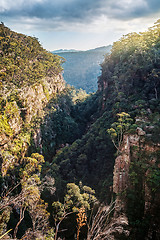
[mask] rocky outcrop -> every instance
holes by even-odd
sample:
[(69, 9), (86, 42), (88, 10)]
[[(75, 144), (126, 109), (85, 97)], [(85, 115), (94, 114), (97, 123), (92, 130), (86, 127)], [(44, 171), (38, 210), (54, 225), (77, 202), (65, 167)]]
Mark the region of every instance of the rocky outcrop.
[(115, 161), (114, 171), (113, 184), (113, 192), (117, 194), (125, 190), (127, 186), (128, 182), (129, 167), (130, 163), (130, 138), (127, 134), (126, 136), (124, 136), (123, 144), (124, 144), (121, 150), (122, 154), (117, 157)]
[[(41, 135), (40, 126), (40, 122), (43, 118), (45, 113), (44, 109), (48, 102), (58, 93), (62, 91), (65, 87), (65, 83), (61, 74), (51, 77), (47, 77), (41, 80), (41, 82), (34, 85), (27, 86), (16, 90), (16, 96), (13, 101), (7, 102), (4, 108), (4, 112), (0, 119), (2, 128), (0, 135), (0, 148), (3, 159), (2, 166), (2, 174), (5, 175), (9, 168), (14, 168), (13, 167), (19, 158), (23, 158), (28, 148), (31, 137), (32, 137), (35, 147), (42, 153)], [(26, 127), (27, 131), (24, 131)]]
[[(144, 191), (144, 196), (143, 200), (144, 210), (143, 217), (145, 222), (146, 215), (150, 215), (152, 220), (151, 219), (149, 230), (146, 234), (145, 239), (153, 239), (149, 236), (155, 235), (157, 240), (160, 233), (158, 229), (160, 228), (159, 223), (157, 223), (157, 218), (154, 214), (155, 209), (159, 209), (157, 204), (160, 199), (160, 193), (158, 190), (155, 195), (154, 191), (152, 191), (151, 186), (149, 182), (149, 178), (147, 178), (154, 167), (155, 169), (159, 161), (158, 157), (158, 153), (160, 150), (159, 144), (149, 143), (145, 142), (145, 131), (138, 127), (137, 130), (137, 134), (133, 135), (125, 135), (123, 141), (121, 148), (121, 154), (117, 157), (115, 161), (113, 183), (113, 192), (116, 193), (115, 209), (113, 217), (111, 221), (111, 228), (113, 228), (116, 219), (128, 218), (127, 212), (128, 202), (128, 198), (127, 191), (134, 188), (133, 185), (132, 179), (129, 175), (133, 173), (130, 167), (135, 164), (135, 162), (139, 163), (138, 166), (143, 169), (144, 175), (140, 176), (137, 175), (143, 171), (135, 172), (137, 176), (134, 181), (137, 181), (137, 184), (142, 184), (142, 191)], [(119, 220), (119, 235), (124, 235), (127, 229), (131, 231), (130, 223), (126, 220), (123, 226)], [(142, 183), (138, 182), (138, 178), (141, 178)], [(145, 156), (145, 161), (142, 160), (144, 154)], [(120, 239), (116, 237), (112, 239)], [(139, 201), (143, 201), (140, 198)], [(113, 229), (113, 235), (115, 235)]]
[(54, 97), (56, 93), (60, 92), (64, 89), (65, 85), (63, 78), (61, 74), (58, 74), (57, 76), (49, 78), (50, 77), (47, 77), (40, 82), (42, 83), (37, 84), (34, 86), (30, 86), (20, 90), (19, 97), (22, 102), (24, 109), (26, 113), (26, 122), (30, 123), (33, 117), (42, 117), (44, 112), (43, 110), (46, 105), (50, 99)]
[[(115, 195), (115, 201), (110, 204), (110, 206), (101, 208), (96, 217), (97, 223), (93, 225), (92, 234), (89, 239), (98, 240), (102, 239), (105, 240), (131, 239), (135, 240), (140, 239), (140, 235), (135, 235), (138, 227), (137, 223), (139, 223), (140, 228), (143, 228), (147, 218), (148, 223), (145, 225), (143, 235), (141, 238), (147, 240), (153, 239), (157, 240), (160, 239), (160, 225), (158, 219), (160, 211), (158, 202), (160, 201), (160, 191), (153, 188), (151, 179), (153, 174), (158, 174), (158, 167), (160, 169), (159, 159), (160, 145), (159, 143), (147, 142), (145, 132), (142, 128), (138, 127), (134, 135), (128, 134), (124, 135), (122, 144), (120, 148), (120, 153), (115, 160), (115, 163), (113, 177), (113, 192)], [(131, 223), (130, 213), (128, 209), (131, 200), (133, 206), (142, 205), (143, 212), (141, 214), (142, 219), (138, 219), (139, 216), (134, 216), (135, 226)], [(129, 200), (128, 192), (132, 192), (133, 196), (133, 199)], [(134, 196), (138, 202), (134, 202)], [(135, 191), (139, 191), (139, 195), (136, 196), (137, 192)], [(134, 209), (130, 210), (135, 213)], [(97, 231), (99, 235), (95, 235)], [(94, 229), (94, 225), (97, 227)]]

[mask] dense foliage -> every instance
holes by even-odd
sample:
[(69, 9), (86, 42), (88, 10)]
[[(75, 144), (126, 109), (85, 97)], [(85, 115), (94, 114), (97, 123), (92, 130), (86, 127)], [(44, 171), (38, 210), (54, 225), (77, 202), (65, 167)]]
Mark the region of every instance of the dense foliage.
[[(58, 238), (73, 239), (75, 235), (82, 239), (86, 239), (88, 217), (93, 218), (91, 210), (96, 199), (109, 203), (112, 198), (112, 183), (114, 160), (117, 155), (116, 148), (120, 149), (123, 144), (123, 137), (124, 133), (132, 135), (138, 127), (141, 131), (145, 132), (141, 148), (131, 147), (131, 163), (129, 173), (129, 188), (122, 194), (125, 199), (127, 216), (131, 230), (130, 240), (145, 239), (152, 226), (158, 229), (159, 199), (159, 158), (160, 104), (160, 20), (154, 26), (144, 33), (133, 33), (123, 37), (119, 41), (114, 43), (111, 53), (106, 56), (102, 66), (102, 73), (99, 79), (99, 91), (95, 94), (88, 95), (82, 90), (76, 90), (72, 87), (64, 87), (63, 80), (57, 77), (61, 71), (61, 58), (45, 51), (40, 45), (36, 39), (12, 32), (2, 24), (0, 25), (1, 33), (0, 37), (1, 49), (0, 53), (1, 63), (1, 73), (0, 142), (1, 149), (0, 156), (0, 165), (1, 169), (0, 182), (1, 189), (0, 210), (0, 234), (10, 234), (15, 238), (56, 240)], [(144, 213), (146, 187), (149, 192), (154, 206)], [(106, 223), (113, 216), (108, 216)]]
[[(128, 134), (134, 134), (137, 127), (145, 131), (145, 137), (144, 144), (150, 145), (159, 143), (160, 122), (160, 53), (160, 26), (159, 21), (146, 32), (137, 34), (137, 33), (128, 34), (118, 41), (114, 43), (111, 53), (107, 55), (102, 65), (102, 74), (99, 80), (99, 87), (100, 95), (99, 102), (102, 109), (99, 113), (101, 115), (90, 127), (85, 135), (80, 139), (74, 142), (71, 146), (67, 146), (56, 154), (53, 160), (52, 167), (52, 171), (56, 180), (57, 186), (57, 192), (71, 179), (77, 183), (79, 180), (90, 185), (96, 190), (97, 196), (101, 199), (109, 200), (109, 188), (113, 182), (111, 182), (113, 169), (114, 159), (113, 154), (115, 151), (107, 134), (107, 129), (111, 130), (111, 123), (116, 134), (119, 134), (119, 140), (122, 144), (121, 134), (121, 125), (115, 124), (117, 113), (126, 112), (134, 120)], [(144, 165), (141, 157), (137, 157), (133, 168), (131, 166), (130, 183), (133, 187), (131, 191), (127, 192), (129, 224), (134, 229), (129, 239), (141, 239), (145, 237), (148, 231), (149, 224), (157, 221), (157, 213), (150, 219), (144, 214), (145, 198), (143, 193), (145, 184), (152, 186), (151, 193), (154, 202), (159, 195), (158, 187), (159, 171), (158, 165), (159, 163), (158, 152), (155, 151), (156, 163), (154, 168), (149, 153)], [(154, 204), (152, 211), (159, 210), (158, 205)], [(134, 184), (132, 176), (135, 176), (137, 183), (136, 187)], [(149, 174), (146, 180), (146, 174)], [(156, 196), (154, 192), (156, 188)], [(136, 204), (139, 205), (135, 209)], [(141, 152), (139, 154), (146, 154)]]
[[(59, 73), (62, 71), (61, 62), (61, 58), (50, 53), (43, 49), (36, 38), (29, 37), (13, 32), (2, 24), (0, 26), (0, 114), (0, 167), (1, 171), (0, 176), (0, 236), (6, 232), (8, 228), (10, 234), (15, 238), (20, 238), (25, 234), (30, 239), (43, 239), (50, 235), (49, 216), (47, 209), (47, 204), (42, 200), (41, 196), (44, 186), (48, 189), (47, 184), (52, 182), (52, 189), (54, 183), (51, 178), (44, 184), (45, 177), (41, 182), (40, 177), (41, 167), (44, 162), (44, 157), (37, 153), (28, 151), (33, 142), (33, 137), (40, 126), (40, 120), (44, 113), (44, 108), (47, 101), (53, 97), (53, 93), (57, 94), (57, 92), (64, 88), (64, 83)], [(49, 90), (53, 85), (53, 91)]]
[[(127, 192), (125, 201), (127, 202), (127, 214), (129, 221), (129, 225), (132, 229), (129, 239), (145, 239), (149, 233), (155, 239), (159, 237), (158, 228), (158, 217), (160, 210), (157, 203), (159, 200), (159, 178), (160, 172), (159, 167), (159, 148), (157, 147), (159, 143), (160, 123), (160, 20), (158, 20), (152, 28), (143, 33), (132, 33), (122, 37), (120, 40), (114, 43), (110, 55), (106, 56), (105, 60), (102, 65), (102, 74), (99, 80), (99, 86), (103, 91), (102, 108), (106, 111), (110, 111), (113, 116), (123, 111), (129, 113), (134, 120), (133, 125), (133, 129), (130, 130), (129, 134), (135, 134), (134, 129), (137, 126), (144, 131), (145, 136), (139, 150), (135, 145), (131, 152), (131, 158), (130, 175), (128, 185), (129, 187)], [(122, 129), (117, 129), (118, 126), (113, 124), (113, 128), (108, 129), (113, 141), (117, 134)], [(151, 201), (151, 205), (147, 208), (147, 201)], [(148, 146), (145, 150), (145, 145)]]
[(62, 71), (61, 62), (62, 64), (62, 59), (59, 57), (50, 53), (43, 49), (36, 38), (32, 37), (25, 36), (22, 34), (18, 34), (5, 27), (3, 23), (0, 26), (0, 47), (1, 45), (0, 54), (0, 63), (1, 61), (0, 69), (0, 78), (2, 85), (8, 86), (11, 91), (11, 84), (13, 89), (15, 84), (16, 87), (24, 87), (25, 85), (29, 85), (34, 84), (41, 81), (41, 79), (47, 76), (51, 76), (52, 77), (56, 75)]
[[(142, 114), (147, 114), (147, 108), (150, 108), (150, 110), (155, 112), (160, 111), (159, 106), (160, 70), (160, 40), (159, 35), (160, 29), (160, 25), (159, 20), (155, 25), (146, 32), (137, 34), (138, 33), (132, 33), (127, 35), (123, 37), (118, 41), (114, 43), (110, 55), (106, 56), (105, 60), (102, 65), (102, 75), (99, 80), (99, 83), (104, 90), (104, 93), (107, 97), (106, 108), (110, 103), (108, 97), (112, 101), (114, 109), (119, 112), (124, 109), (128, 112), (134, 111), (134, 115), (141, 113)], [(106, 88), (105, 83), (108, 87)]]
[(53, 156), (55, 156), (56, 151), (58, 151), (65, 146), (70, 144), (74, 142), (74, 141), (82, 136), (86, 130), (86, 128), (93, 120), (95, 112), (96, 113), (98, 106), (98, 99), (96, 94), (88, 95), (84, 90), (80, 89), (81, 90), (76, 90), (72, 87), (68, 86), (58, 95), (49, 101), (45, 109), (45, 116), (41, 126), (42, 138), (42, 144), (43, 148), (42, 150), (43, 154), (48, 161), (52, 161)]

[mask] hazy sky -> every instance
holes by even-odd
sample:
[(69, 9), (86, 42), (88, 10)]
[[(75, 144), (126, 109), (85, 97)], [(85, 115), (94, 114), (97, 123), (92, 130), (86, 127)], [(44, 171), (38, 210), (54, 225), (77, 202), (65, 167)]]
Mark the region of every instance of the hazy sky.
[(134, 31), (138, 32), (147, 30), (147, 28), (152, 26), (160, 17), (160, 0), (0, 0), (0, 20), (7, 26), (13, 30), (18, 32), (37, 37), (46, 50), (53, 50), (63, 48), (72, 49), (70, 48), (79, 49), (89, 49), (110, 44), (119, 39), (123, 35)]

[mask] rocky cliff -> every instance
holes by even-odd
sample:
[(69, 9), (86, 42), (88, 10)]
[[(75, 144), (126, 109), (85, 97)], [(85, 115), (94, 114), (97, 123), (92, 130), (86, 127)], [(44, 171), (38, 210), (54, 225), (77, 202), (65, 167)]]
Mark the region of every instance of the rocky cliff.
[[(0, 108), (1, 172), (0, 182), (2, 199), (1, 203), (2, 209), (7, 199), (14, 200), (16, 196), (20, 202), (13, 201), (11, 205), (13, 212), (14, 218), (19, 225), (19, 209), (26, 211), (26, 203), (29, 215), (34, 222), (35, 205), (40, 213), (45, 212), (47, 204), (39, 197), (43, 190), (39, 190), (41, 165), (44, 161), (43, 156), (33, 153), (33, 149), (44, 155), (49, 162), (44, 163), (41, 175), (42, 181), (47, 173), (51, 179), (55, 180), (57, 199), (63, 199), (65, 186), (69, 182), (79, 183), (80, 181), (94, 188), (98, 197), (104, 204), (93, 218), (92, 225), (89, 231), (88, 239), (116, 240), (120, 239), (139, 240), (159, 239), (159, 220), (160, 211), (159, 207), (160, 193), (160, 164), (159, 160), (160, 152), (160, 81), (160, 40), (159, 36), (160, 26), (156, 25), (147, 32), (139, 34), (130, 34), (114, 44), (110, 55), (107, 55), (102, 66), (102, 74), (99, 80), (99, 90), (97, 94), (91, 96), (82, 103), (76, 98), (77, 105), (72, 103), (72, 90), (65, 87), (61, 72), (61, 58), (50, 54), (42, 48), (36, 39), (12, 32), (1, 23), (0, 28), (1, 45), (0, 58), (2, 62), (0, 72), (0, 100), (1, 104)], [(17, 234), (15, 225), (9, 223), (11, 210), (9, 206), (8, 212), (2, 211), (1, 218), (5, 215), (0, 231), (5, 232), (7, 222), (10, 229), (13, 225), (16, 232), (11, 235), (22, 237), (25, 231), (32, 228), (31, 224)], [(43, 194), (44, 200), (49, 203), (51, 208), (53, 201), (53, 195)], [(132, 123), (124, 122), (121, 113), (131, 117)], [(42, 214), (49, 230), (48, 214)], [(111, 131), (114, 139), (114, 146), (108, 133), (107, 129)], [(41, 225), (40, 230), (43, 240), (46, 233)], [(30, 234), (35, 240), (35, 232), (31, 230)], [(115, 123), (117, 115), (121, 116), (119, 121)], [(39, 202), (34, 201), (36, 194)], [(115, 146), (119, 146), (117, 154)], [(9, 197), (9, 189), (13, 189)], [(59, 236), (67, 236), (62, 232)], [(64, 94), (58, 96), (59, 91)], [(27, 225), (27, 216), (24, 221)]]
[[(121, 149), (121, 154), (116, 158), (115, 163), (114, 169), (113, 192), (116, 193), (115, 208), (114, 215), (112, 220), (114, 224), (116, 218), (123, 219), (118, 223), (121, 227), (118, 233), (121, 235), (125, 235), (127, 232), (126, 239), (129, 235), (131, 239), (159, 239), (160, 235), (160, 227), (158, 219), (159, 218), (160, 210), (158, 204), (157, 204), (160, 200), (160, 192), (158, 188), (158, 177), (156, 182), (155, 178), (157, 177), (160, 171), (159, 158), (160, 148), (160, 144), (158, 143), (155, 144), (147, 141), (145, 137), (145, 132), (140, 128), (137, 129), (137, 134), (133, 135), (125, 135)], [(113, 235), (114, 235), (115, 231), (113, 228)], [(124, 218), (125, 216), (126, 222), (124, 222)], [(111, 223), (111, 225), (112, 229), (113, 227)]]
[(160, 165), (159, 157), (160, 149), (160, 144), (158, 143), (154, 144), (146, 140), (146, 134), (141, 128), (137, 128), (137, 133), (133, 135), (125, 135), (120, 149), (120, 153), (115, 160), (113, 179), (113, 192), (115, 195), (110, 205), (101, 207), (96, 215), (91, 229), (88, 238), (93, 240), (98, 239), (108, 240), (127, 239), (147, 239), (145, 240), (154, 239), (160, 239), (160, 227), (159, 222), (160, 210), (158, 202), (160, 201), (159, 179)]
[[(93, 227), (93, 232), (89, 239), (122, 239), (139, 240), (160, 239), (159, 224), (160, 210), (158, 202), (160, 201), (160, 164), (159, 160), (160, 148), (160, 143), (159, 139), (160, 135), (160, 79), (160, 60), (159, 47), (160, 40), (159, 36), (160, 28), (159, 20), (155, 25), (146, 32), (138, 34), (134, 33), (126, 35), (113, 45), (110, 55), (107, 56), (102, 64), (102, 74), (99, 78), (98, 83), (98, 89), (101, 96), (101, 111), (110, 114), (113, 122), (111, 131), (117, 145), (122, 132), (122, 118), (119, 122), (114, 122), (117, 114), (123, 112), (129, 113), (133, 119), (132, 125), (129, 131), (123, 135), (123, 140), (118, 151), (118, 155), (115, 159), (113, 175), (113, 198), (110, 206), (102, 208), (97, 217), (100, 223), (97, 229)], [(98, 237), (95, 233), (94, 228), (98, 233)], [(117, 132), (113, 130), (116, 125)], [(156, 53), (156, 57), (153, 53)]]
[(55, 56), (42, 48), (37, 39), (13, 32), (2, 24), (1, 23), (0, 28), (1, 51), (0, 52), (1, 65), (0, 74), (0, 100), (1, 104), (0, 111), (0, 137), (1, 155), (2, 175), (5, 175), (9, 169), (13, 169), (16, 163), (25, 156), (28, 150), (29, 146), (35, 144), (38, 149), (41, 153), (41, 142), (40, 123), (43, 118), (45, 113), (44, 109), (48, 102), (65, 88), (65, 83), (61, 74), (62, 69), (60, 65), (62, 60), (57, 56)]

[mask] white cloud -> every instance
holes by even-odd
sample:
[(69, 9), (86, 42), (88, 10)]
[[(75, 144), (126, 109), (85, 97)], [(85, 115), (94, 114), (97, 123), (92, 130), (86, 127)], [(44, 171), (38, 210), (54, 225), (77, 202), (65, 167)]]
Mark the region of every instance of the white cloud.
[(130, 10), (135, 8), (144, 7), (148, 7), (148, 5), (146, 1), (144, 0), (120, 0), (122, 1), (117, 1), (116, 4), (118, 7), (123, 9), (124, 10)]
[(111, 43), (124, 34), (136, 31), (145, 31), (147, 28), (152, 26), (155, 21), (160, 17), (160, 0), (119, 0), (115, 1), (111, 0), (0, 0), (1, 21), (13, 30), (19, 32), (31, 35), (35, 35), (34, 32), (45, 32), (44, 34), (55, 32), (58, 34), (60, 32), (71, 32), (76, 34), (77, 32), (86, 34), (93, 33), (94, 39), (90, 40), (99, 42), (103, 37)]
[(141, 17), (128, 20), (120, 20), (112, 18), (109, 17), (103, 14), (101, 15), (96, 17), (91, 21), (85, 22), (75, 21), (66, 21), (57, 16), (52, 18), (47, 19), (43, 19), (36, 17), (23, 17), (11, 18), (7, 20), (9, 24), (12, 29), (17, 29), (17, 31), (42, 31), (50, 32), (51, 31), (63, 31), (78, 32), (76, 31), (82, 32), (103, 33), (110, 31), (122, 32), (122, 34), (129, 32), (138, 31), (143, 31), (147, 29), (148, 27), (152, 26), (157, 19), (159, 14), (154, 14), (153, 16), (145, 17)]

